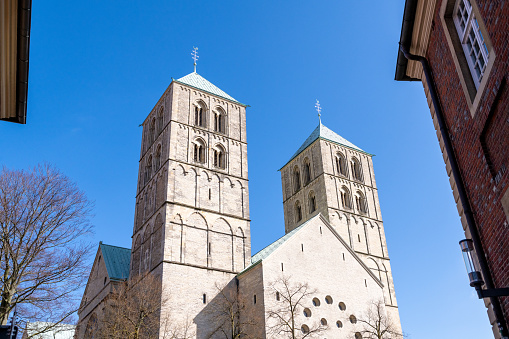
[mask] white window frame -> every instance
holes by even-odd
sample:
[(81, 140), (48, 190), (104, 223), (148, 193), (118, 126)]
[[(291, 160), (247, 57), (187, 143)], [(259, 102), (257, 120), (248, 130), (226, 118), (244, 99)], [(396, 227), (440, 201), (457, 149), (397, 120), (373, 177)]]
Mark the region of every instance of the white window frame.
[(489, 53), (488, 48), (483, 36), (479, 25), (469, 0), (457, 0), (453, 12), (453, 19), (461, 44), (467, 62), (476, 88), (477, 90), (479, 88), (482, 78), (486, 70), (489, 60)]

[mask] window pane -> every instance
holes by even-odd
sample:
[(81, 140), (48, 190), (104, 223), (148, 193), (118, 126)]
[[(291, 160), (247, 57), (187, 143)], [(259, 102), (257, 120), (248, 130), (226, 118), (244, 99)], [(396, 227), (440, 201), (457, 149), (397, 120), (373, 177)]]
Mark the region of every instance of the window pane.
[(475, 71), (478, 78), (479, 79), (480, 79), (481, 73), (481, 71), (479, 67), (479, 66), (478, 62), (475, 67)]
[(481, 70), (484, 70), (485, 64), (484, 59), (485, 58), (481, 55), (479, 59), (479, 62)]

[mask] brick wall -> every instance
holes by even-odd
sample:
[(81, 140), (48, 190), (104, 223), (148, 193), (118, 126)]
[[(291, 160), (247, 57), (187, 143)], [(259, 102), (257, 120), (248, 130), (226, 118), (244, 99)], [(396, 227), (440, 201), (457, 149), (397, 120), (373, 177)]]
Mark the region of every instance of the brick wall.
[[(453, 146), (477, 225), (490, 270), (496, 287), (509, 287), (509, 233), (508, 218), (502, 206), (501, 200), (507, 190), (509, 182), (508, 164), (509, 154), (509, 99), (508, 95), (509, 25), (509, 5), (503, 1), (492, 1), (476, 0), (477, 6), (493, 48), (490, 58), (495, 57), (493, 67), (488, 75), (486, 86), (477, 93), (478, 105), (470, 105), (465, 92), (462, 88), (460, 74), (454, 60), (455, 56), (447, 40), (455, 31), (448, 30), (443, 21), (440, 4), (436, 7), (427, 54), (448, 128)], [(509, 298), (500, 298), (506, 321), (509, 321)]]

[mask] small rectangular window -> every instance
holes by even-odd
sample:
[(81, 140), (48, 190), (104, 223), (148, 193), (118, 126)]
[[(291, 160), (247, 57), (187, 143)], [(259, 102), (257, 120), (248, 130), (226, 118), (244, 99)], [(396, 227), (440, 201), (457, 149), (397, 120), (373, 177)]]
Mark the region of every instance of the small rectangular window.
[(284, 271), (283, 263), (281, 263), (281, 270)]
[(256, 295), (254, 295), (254, 304), (256, 304)]
[(303, 244), (301, 244), (301, 248), (302, 252), (304, 251)]
[(207, 300), (206, 294), (203, 294), (203, 304), (206, 304)]

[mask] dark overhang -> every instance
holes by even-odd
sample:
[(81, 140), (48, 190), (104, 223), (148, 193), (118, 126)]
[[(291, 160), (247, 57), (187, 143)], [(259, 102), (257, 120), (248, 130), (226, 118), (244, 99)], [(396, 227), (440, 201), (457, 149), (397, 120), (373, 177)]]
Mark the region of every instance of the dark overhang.
[[(405, 50), (410, 50), (412, 39), (412, 35), (413, 31), (416, 12), (418, 0), (406, 0), (405, 5), (402, 24), (400, 40), (399, 44), (403, 45), (407, 49)], [(400, 81), (420, 81), (420, 79), (409, 77), (406, 73), (408, 62), (403, 53), (398, 48), (398, 52), (396, 69), (395, 74), (395, 80)]]
[(32, 0), (19, 0), (18, 5), (18, 23), (17, 46), (17, 53), (18, 57), (17, 61), (16, 90), (16, 115), (20, 123), (26, 124), (27, 108), (28, 86), (29, 55), (31, 20), (31, 10)]
[[(28, 86), (29, 55), (30, 39), (31, 17), (31, 10), (32, 0), (15, 0), (17, 3), (16, 48), (16, 78), (14, 86), (15, 86), (15, 112), (7, 113), (4, 118), (0, 118), (2, 120), (18, 123), (26, 124), (27, 110)], [(10, 84), (2, 84), (8, 86)]]

